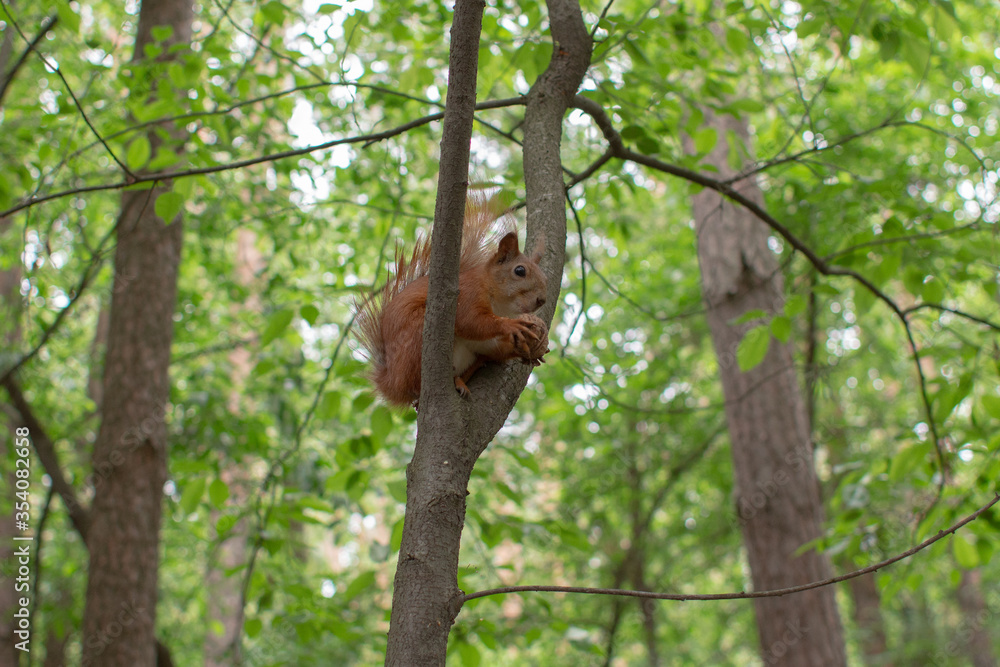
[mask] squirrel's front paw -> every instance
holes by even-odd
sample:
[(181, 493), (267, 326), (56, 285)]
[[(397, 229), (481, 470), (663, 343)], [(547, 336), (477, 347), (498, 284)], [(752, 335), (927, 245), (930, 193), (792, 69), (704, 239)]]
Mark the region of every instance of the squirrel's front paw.
[(530, 340), (524, 340), (524, 346), (519, 348), (522, 353), (522, 360), (535, 366), (540, 365), (543, 361), (543, 357), (548, 351), (548, 329), (543, 319), (533, 314), (529, 313), (518, 316), (517, 321), (526, 325), (532, 334)]
[(529, 324), (519, 319), (508, 319), (504, 324), (504, 335), (510, 335), (513, 348), (519, 352), (522, 356), (529, 356), (532, 343), (538, 340), (538, 335), (533, 331), (533, 327)]

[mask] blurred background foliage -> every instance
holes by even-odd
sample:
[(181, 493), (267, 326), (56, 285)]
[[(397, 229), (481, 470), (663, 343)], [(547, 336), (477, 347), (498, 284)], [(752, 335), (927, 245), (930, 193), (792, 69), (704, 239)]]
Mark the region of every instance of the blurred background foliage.
[[(160, 579), (159, 636), (179, 664), (201, 664), (206, 634), (220, 631), (205, 578), (216, 572), (243, 598), (243, 662), (255, 665), (374, 664), (382, 660), (414, 429), (414, 413), (391, 411), (374, 400), (351, 329), (352, 302), (385, 278), (393, 248), (430, 228), (440, 122), (430, 122), (378, 141), (345, 143), (271, 159), (283, 152), (382, 132), (441, 111), (446, 84), (450, 5), (432, 0), (407, 3), (207, 0), (199, 6), (193, 49), (170, 65), (157, 91), (144, 90), (153, 73), (129, 61), (138, 7), (136, 2), (18, 0), (4, 3), (0, 37), (19, 54), (47, 16), (58, 22), (13, 79), (0, 107), (0, 211), (31, 197), (80, 189), (6, 218), (0, 269), (23, 272), (19, 342), (3, 353), (4, 368), (39, 343), (63, 310), (70, 310), (21, 374), (21, 384), (56, 442), (73, 485), (88, 499), (89, 447), (96, 435), (102, 316), (109, 306), (116, 191), (85, 189), (122, 180), (109, 151), (133, 167), (214, 169), (172, 183), (186, 221), (168, 411), (171, 445)], [(904, 328), (887, 307), (849, 278), (824, 278), (777, 236), (769, 242), (785, 273), (788, 305), (762, 336), (793, 340), (810, 408), (828, 521), (822, 544), (844, 572), (905, 550), (990, 499), (1000, 480), (997, 191), (1000, 6), (994, 0), (646, 2), (582, 3), (598, 44), (583, 93), (607, 109), (630, 148), (699, 171), (699, 155), (685, 155), (679, 137), (688, 132), (702, 156), (725, 137), (705, 128), (694, 103), (747, 118), (767, 209), (826, 261), (864, 274), (910, 315), (950, 476), (943, 481)], [(704, 321), (688, 182), (612, 160), (569, 190), (568, 259), (549, 354), (473, 477), (459, 582), (465, 592), (517, 583), (636, 587), (682, 594), (739, 591), (749, 583), (735, 511), (718, 364)], [(747, 602), (657, 603), (540, 593), (487, 598), (466, 605), (452, 633), (450, 656), (457, 665), (586, 664), (647, 665), (649, 632), (668, 664), (746, 665), (758, 660), (752, 607)], [(877, 575), (880, 603), (893, 664), (968, 665), (960, 635), (970, 628), (955, 595), (965, 572), (979, 572), (994, 644), (1000, 640), (996, 509), (955, 536)], [(523, 95), (552, 55), (541, 3), (488, 1), (480, 53), (479, 100)], [(87, 555), (56, 500), (44, 528), (37, 623), (77, 643)], [(523, 107), (479, 111), (472, 147), (473, 179), (524, 199), (518, 129)], [(591, 119), (574, 110), (566, 122), (562, 156), (568, 179), (600, 158), (607, 146)], [(189, 132), (183, 157), (151, 149), (141, 130), (162, 119), (177, 119)], [(839, 592), (853, 663), (860, 661), (865, 625), (852, 622), (850, 589)], [(226, 538), (241, 546), (234, 565), (219, 558)]]

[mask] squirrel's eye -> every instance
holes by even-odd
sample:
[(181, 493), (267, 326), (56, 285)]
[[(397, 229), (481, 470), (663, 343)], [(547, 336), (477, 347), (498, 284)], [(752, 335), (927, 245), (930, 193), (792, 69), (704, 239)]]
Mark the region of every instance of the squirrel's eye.
[(515, 267), (514, 272), (517, 276), (521, 277), (525, 277), (526, 275), (526, 270), (524, 266), (523, 265), (519, 265)]

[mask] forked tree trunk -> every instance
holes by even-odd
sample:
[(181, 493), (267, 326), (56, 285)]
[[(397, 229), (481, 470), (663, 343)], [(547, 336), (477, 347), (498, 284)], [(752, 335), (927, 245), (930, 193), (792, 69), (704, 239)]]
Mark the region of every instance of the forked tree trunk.
[[(154, 213), (156, 198), (166, 190), (162, 187), (124, 192), (118, 224), (110, 324), (104, 368), (102, 419), (93, 454), (95, 492), (88, 541), (90, 564), (83, 623), (82, 664), (112, 667), (153, 667), (158, 659), (154, 631), (156, 610), (159, 539), (167, 456), (165, 409), (169, 391), (168, 373), (182, 236), (181, 216), (165, 221)], [(191, 0), (144, 0), (140, 10), (133, 61), (144, 60), (145, 46), (153, 43), (152, 28), (168, 25), (173, 31), (162, 45), (166, 55), (170, 45), (190, 43), (193, 9)], [(155, 150), (160, 142), (153, 132), (148, 136)], [(140, 86), (133, 94), (146, 95)]]
[[(813, 462), (810, 428), (793, 361), (791, 346), (772, 340), (764, 361), (748, 372), (742, 373), (736, 361), (736, 348), (751, 324), (733, 325), (734, 320), (756, 308), (774, 314), (783, 307), (783, 282), (778, 265), (768, 245), (768, 228), (748, 212), (706, 189), (693, 198), (704, 299), (708, 308), (707, 318), (718, 360), (725, 399), (734, 468), (737, 507), (755, 590), (784, 588), (829, 577), (832, 569), (827, 557), (812, 550), (796, 558), (795, 550), (822, 534), (823, 510)], [(846, 664), (843, 634), (832, 586), (793, 595), (754, 600), (763, 663), (791, 667), (835, 667)], [(706, 111), (706, 126), (716, 129), (719, 141), (704, 162), (716, 166), (720, 179), (735, 175), (728, 163), (727, 132), (732, 131), (745, 145), (749, 137), (745, 123)], [(735, 185), (743, 194), (762, 204), (763, 196), (753, 179)]]
[[(474, 464), (502, 425), (526, 382), (530, 369), (518, 364), (487, 366), (473, 378), (471, 399), (459, 401), (451, 377), (451, 357), (458, 269), (457, 262), (464, 203), (476, 77), (453, 102), (455, 68), (475, 63), (483, 3), (479, 0), (458, 1), (456, 5), (436, 207), (422, 361), (422, 384), (416, 448), (407, 472), (407, 505), (391, 612), (386, 664), (411, 666), (444, 665), (449, 630), (465, 599), (457, 586), (458, 555), (465, 516), (469, 480)], [(550, 0), (546, 1), (553, 40), (557, 45), (548, 68), (529, 91), (524, 126), (524, 161), (529, 237), (541, 230), (548, 241), (541, 265), (548, 278), (549, 295), (540, 316), (550, 323), (558, 297), (565, 247), (564, 189), (559, 154), (563, 116), (590, 63), (591, 44), (577, 0)], [(453, 130), (448, 118), (458, 110), (461, 118)], [(456, 51), (456, 40), (465, 38), (465, 51)], [(466, 14), (465, 28), (458, 29), (460, 13)]]

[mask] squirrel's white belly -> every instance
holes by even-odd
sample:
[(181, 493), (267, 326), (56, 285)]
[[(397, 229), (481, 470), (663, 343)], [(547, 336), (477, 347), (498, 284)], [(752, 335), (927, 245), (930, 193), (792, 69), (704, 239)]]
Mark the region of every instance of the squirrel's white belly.
[(485, 354), (495, 353), (497, 344), (496, 339), (490, 339), (483, 341), (477, 341), (456, 337), (454, 346), (453, 357), (453, 373), (457, 376), (462, 375), (475, 361), (478, 355)]

